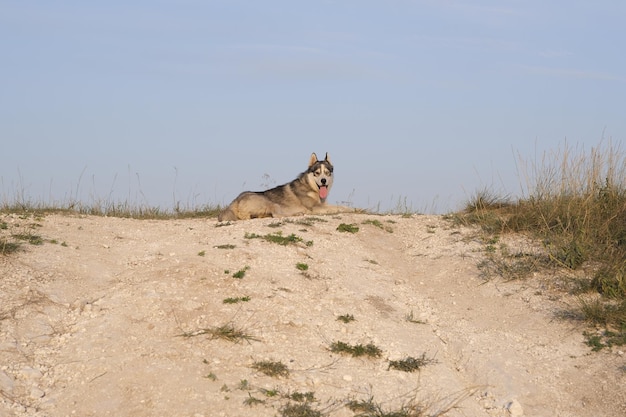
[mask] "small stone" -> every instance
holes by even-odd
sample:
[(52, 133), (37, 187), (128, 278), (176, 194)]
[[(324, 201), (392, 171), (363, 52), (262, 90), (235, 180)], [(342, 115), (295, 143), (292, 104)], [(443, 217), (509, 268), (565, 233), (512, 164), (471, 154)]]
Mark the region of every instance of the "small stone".
[(14, 386), (14, 380), (4, 372), (0, 371), (0, 391), (10, 394), (13, 392)]
[(36, 387), (34, 387), (31, 389), (30, 396), (32, 399), (39, 399), (44, 397), (45, 396), (45, 392), (42, 390)]
[(508, 412), (511, 416), (518, 417), (524, 416), (524, 412), (522, 407), (520, 403), (516, 400), (512, 400), (507, 404), (506, 408)]
[(35, 369), (31, 367), (25, 367), (21, 369), (19, 373), (21, 377), (29, 381), (39, 380), (42, 376), (42, 372), (37, 369)]
[(344, 375), (343, 378), (343, 380), (347, 382), (351, 382), (353, 379), (351, 375)]

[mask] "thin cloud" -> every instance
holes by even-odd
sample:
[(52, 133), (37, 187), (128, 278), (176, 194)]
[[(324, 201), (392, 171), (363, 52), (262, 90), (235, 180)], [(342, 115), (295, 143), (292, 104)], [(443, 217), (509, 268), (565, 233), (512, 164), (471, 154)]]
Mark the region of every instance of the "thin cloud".
[(542, 75), (562, 78), (579, 79), (588, 79), (606, 81), (613, 81), (626, 82), (626, 78), (625, 77), (603, 72), (566, 68), (557, 68), (538, 66), (522, 66), (522, 69), (526, 72), (535, 75)]
[(388, 76), (385, 66), (359, 53), (342, 54), (341, 51), (332, 51), (316, 47), (282, 44), (263, 44), (236, 44), (221, 47), (217, 49), (221, 65), (228, 74), (256, 78), (276, 78), (290, 80), (309, 80), (380, 79)]
[(476, 4), (475, 0), (470, 2), (466, 1), (452, 0), (444, 1), (439, 0), (432, 3), (438, 6), (466, 15), (483, 18), (492, 18), (494, 17), (501, 18), (505, 16), (518, 16), (523, 13), (518, 9), (508, 7)]
[(545, 50), (540, 52), (539, 51), (538, 55), (543, 58), (563, 58), (573, 56), (573, 53), (569, 51), (563, 50)]
[(522, 49), (523, 45), (518, 42), (499, 39), (492, 37), (479, 37), (457, 36), (438, 36), (420, 35), (412, 38), (424, 45), (435, 45), (448, 48), (457, 48), (470, 50), (505, 51), (514, 51)]
[(226, 46), (226, 49), (230, 49), (243, 51), (263, 53), (282, 54), (321, 54), (327, 52), (322, 49), (313, 47), (294, 45), (276, 44), (265, 43), (261, 44), (238, 44)]

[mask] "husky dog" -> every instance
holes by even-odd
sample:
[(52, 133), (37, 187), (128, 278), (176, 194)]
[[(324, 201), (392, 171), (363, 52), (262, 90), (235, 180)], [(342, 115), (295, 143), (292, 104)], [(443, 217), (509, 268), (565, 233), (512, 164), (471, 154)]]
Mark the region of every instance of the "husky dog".
[(314, 152), (309, 159), (308, 169), (291, 182), (265, 191), (255, 192), (247, 191), (242, 193), (224, 210), (218, 216), (219, 221), (243, 220), (256, 218), (293, 216), (307, 214), (326, 214), (355, 211), (348, 207), (327, 205), (326, 200), (333, 183), (333, 166), (330, 161), (327, 152), (324, 161), (319, 161)]

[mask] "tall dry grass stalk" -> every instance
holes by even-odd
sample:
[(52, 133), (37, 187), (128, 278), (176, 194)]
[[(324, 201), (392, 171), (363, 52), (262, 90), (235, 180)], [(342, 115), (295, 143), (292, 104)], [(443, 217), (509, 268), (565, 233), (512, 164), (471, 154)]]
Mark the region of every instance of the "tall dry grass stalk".
[(531, 163), (521, 160), (520, 165), (527, 185), (525, 194), (517, 203), (509, 220), (511, 229), (537, 232), (550, 244), (555, 245), (565, 259), (565, 266), (576, 268), (586, 261), (607, 262), (614, 266), (626, 260), (626, 162), (624, 150), (610, 142), (603, 142), (587, 151), (580, 147), (571, 148), (566, 142), (558, 151), (544, 155), (539, 164)]
[(614, 190), (626, 184), (626, 165), (625, 154), (621, 146), (609, 142), (603, 142), (587, 151), (584, 147), (577, 145), (573, 147), (566, 142), (555, 150), (544, 153), (539, 161), (530, 161), (518, 154), (520, 176), (522, 180), (523, 198), (542, 200), (555, 198), (570, 197), (591, 196), (608, 189)]
[[(519, 156), (518, 168), (523, 189), (522, 197), (514, 201), (499, 196), (487, 190), (482, 190), (468, 202), (464, 211), (459, 216), (461, 221), (479, 225), (488, 233), (522, 232), (536, 237), (544, 246), (551, 263), (556, 266), (571, 269), (583, 268), (590, 279), (590, 288), (613, 300), (613, 305), (606, 305), (607, 322), (626, 336), (626, 155), (622, 147), (609, 141), (588, 150), (581, 146), (571, 146), (566, 142), (555, 151), (544, 153), (541, 158), (528, 161)], [(619, 303), (619, 308), (615, 309), (615, 302)]]

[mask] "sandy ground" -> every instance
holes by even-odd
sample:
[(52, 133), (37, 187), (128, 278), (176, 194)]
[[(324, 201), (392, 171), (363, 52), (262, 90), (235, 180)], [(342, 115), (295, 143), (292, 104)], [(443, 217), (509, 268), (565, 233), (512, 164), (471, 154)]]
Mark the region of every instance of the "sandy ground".
[[(346, 405), (351, 401), (375, 403), (388, 413), (414, 403), (426, 407), (425, 415), (434, 415), (454, 404), (446, 416), (626, 416), (626, 378), (624, 353), (617, 350), (592, 353), (584, 343), (582, 324), (558, 318), (576, 301), (548, 285), (551, 280), (539, 277), (522, 282), (483, 281), (476, 266), (484, 254), (485, 244), (475, 237), (476, 230), (452, 227), (439, 216), (383, 216), (353, 214), (318, 218), (308, 224), (262, 219), (218, 227), (215, 219), (171, 220), (142, 220), (53, 214), (37, 219), (3, 214), (4, 234), (26, 232), (42, 236), (43, 245), (25, 245), (23, 251), (0, 258), (0, 416), (288, 416), (289, 405), (303, 404), (328, 416), (355, 416)], [(383, 352), (379, 358), (355, 357), (329, 351), (334, 342), (377, 346)], [(214, 338), (205, 332), (222, 326), (242, 331), (250, 338), (236, 342)], [(432, 360), (414, 373), (389, 368), (390, 362), (412, 357)], [(274, 361), (287, 367), (289, 374), (273, 378), (253, 367), (261, 361)], [(245, 234), (277, 234), (300, 236), (303, 241), (284, 246)], [(357, 234), (337, 231), (340, 223), (359, 225)], [(345, 324), (336, 317), (351, 314), (355, 320)], [(246, 271), (242, 278), (232, 277), (240, 269)], [(225, 304), (227, 298), (248, 300)], [(298, 263), (309, 265), (305, 272), (297, 268)], [(299, 395), (313, 401), (298, 403)]]

